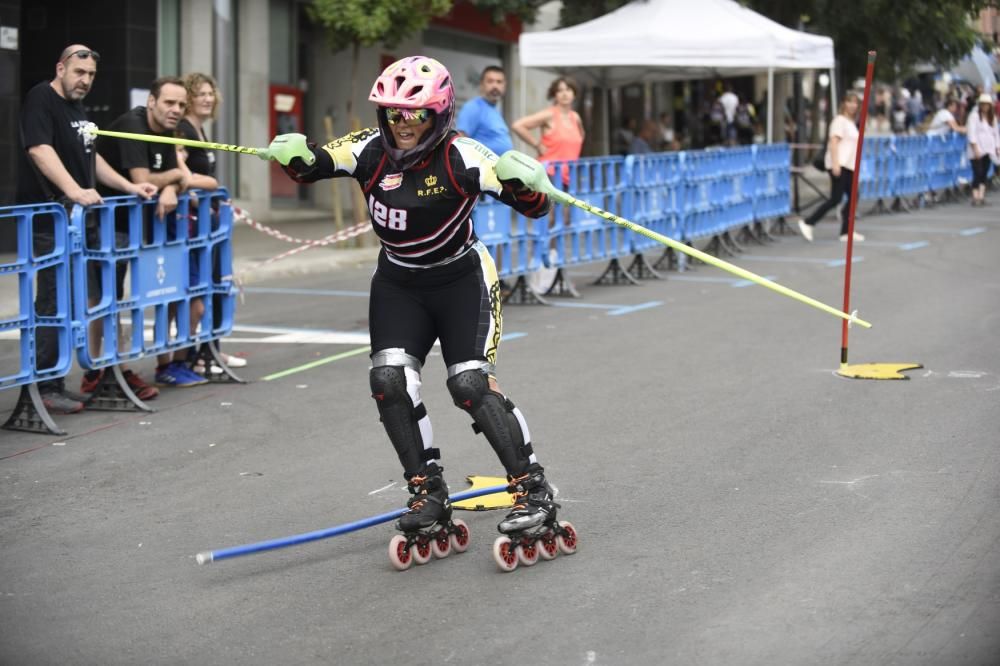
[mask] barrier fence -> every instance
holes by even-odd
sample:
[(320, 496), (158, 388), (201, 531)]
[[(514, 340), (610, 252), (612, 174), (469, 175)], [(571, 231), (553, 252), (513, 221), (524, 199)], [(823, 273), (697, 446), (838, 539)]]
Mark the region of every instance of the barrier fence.
[[(163, 221), (155, 216), (156, 202), (114, 196), (95, 206), (74, 207), (69, 217), (61, 205), (51, 203), (0, 208), (0, 224), (16, 224), (18, 243), (13, 263), (0, 264), (0, 280), (16, 282), (20, 312), (0, 318), (0, 336), (18, 335), (17, 366), (0, 370), (0, 389), (23, 387), (16, 411), (3, 427), (59, 433), (40, 401), (36, 384), (66, 376), (74, 353), (83, 369), (110, 369), (97, 408), (148, 408), (128, 389), (119, 367), (124, 362), (193, 346), (227, 336), (233, 325), (235, 297), (231, 272), (233, 211), (226, 189), (180, 196), (177, 209)], [(707, 239), (720, 252), (739, 247), (730, 234), (739, 229), (759, 240), (768, 238), (765, 222), (790, 214), (791, 152), (788, 144), (612, 157), (594, 157), (550, 165), (557, 187), (602, 209), (614, 211), (644, 227), (686, 243)], [(600, 261), (610, 262), (598, 282), (633, 282), (653, 276), (666, 258), (681, 269), (684, 261), (666, 251), (652, 267), (642, 253), (661, 248), (657, 242), (571, 206), (558, 204), (547, 219), (531, 220), (484, 196), (473, 215), (477, 235), (493, 255), (501, 278), (518, 278), (510, 297), (513, 302), (544, 301), (543, 294), (578, 295), (563, 274), (563, 268)], [(880, 137), (865, 139), (858, 199), (882, 201), (953, 189), (969, 176), (964, 135), (936, 137)], [(525, 278), (544, 268), (555, 274), (549, 285), (531, 286)], [(52, 295), (43, 313), (36, 306), (36, 292), (48, 284)], [(45, 368), (38, 363), (40, 345), (56, 360)], [(632, 257), (632, 265), (623, 269), (619, 260)], [(239, 380), (227, 369), (223, 378)], [(96, 339), (105, 341), (98, 353)], [(226, 368), (217, 355), (211, 359)]]
[[(614, 157), (591, 157), (568, 163), (553, 163), (554, 185), (602, 209), (616, 211), (636, 223), (685, 243), (711, 238), (712, 249), (725, 251), (733, 246), (730, 233), (791, 214), (791, 152), (788, 144), (767, 145)], [(540, 268), (560, 269), (606, 259), (631, 282), (637, 281), (617, 263), (626, 256), (639, 257), (659, 244), (576, 208), (557, 204), (548, 220), (530, 220), (485, 197), (473, 213), (477, 233), (495, 258), (500, 278), (517, 278)], [(964, 135), (881, 137), (865, 139), (859, 186), (859, 199), (883, 201), (956, 188), (969, 174)], [(559, 288), (558, 278), (546, 292)]]
[[(95, 409), (149, 409), (130, 390), (119, 367), (123, 362), (199, 345), (228, 335), (232, 328), (235, 304), (232, 276), (231, 238), (233, 214), (226, 189), (209, 192), (197, 191), (179, 196), (177, 209), (162, 219), (156, 216), (156, 200), (143, 201), (135, 197), (107, 197), (102, 204), (85, 207), (74, 206), (68, 217), (64, 206), (54, 203), (0, 208), (0, 224), (17, 224), (17, 251), (13, 262), (0, 265), (0, 279), (16, 281), (20, 312), (0, 319), (0, 333), (17, 332), (19, 351), (16, 367), (0, 369), (0, 390), (22, 386), (21, 399), (4, 428), (60, 433), (41, 401), (36, 383), (61, 379), (69, 373), (74, 353), (82, 369), (109, 369), (88, 405)], [(56, 356), (55, 364), (43, 366), (40, 356)], [(211, 379), (238, 379), (229, 371)], [(211, 358), (226, 369), (215, 355)]]

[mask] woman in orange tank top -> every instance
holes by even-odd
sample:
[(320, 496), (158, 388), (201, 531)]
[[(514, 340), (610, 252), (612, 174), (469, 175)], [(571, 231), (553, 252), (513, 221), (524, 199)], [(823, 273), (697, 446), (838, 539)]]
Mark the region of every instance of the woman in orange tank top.
[[(547, 98), (553, 102), (552, 106), (517, 120), (511, 126), (511, 130), (538, 152), (538, 159), (543, 162), (559, 161), (563, 162), (576, 160), (580, 157), (584, 136), (584, 130), (580, 116), (573, 108), (578, 89), (576, 83), (568, 77), (559, 77), (553, 81), (548, 90)], [(569, 185), (569, 168), (564, 164), (562, 170), (563, 188)], [(549, 163), (547, 170), (550, 176), (555, 175), (555, 166)], [(532, 131), (541, 127), (541, 138), (536, 138)]]

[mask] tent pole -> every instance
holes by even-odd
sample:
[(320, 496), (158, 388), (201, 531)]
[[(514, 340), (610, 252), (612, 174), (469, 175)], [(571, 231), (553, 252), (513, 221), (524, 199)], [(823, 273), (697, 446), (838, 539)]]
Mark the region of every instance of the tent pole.
[(828, 115), (831, 121), (837, 115), (838, 111), (837, 88), (835, 74), (835, 68), (829, 69), (830, 75), (830, 92), (831, 106)]
[(606, 77), (601, 86), (602, 130), (603, 155), (611, 155), (610, 144), (611, 125), (610, 122), (608, 97), (610, 93), (609, 89), (606, 84)]
[(770, 144), (773, 143), (773, 130), (775, 101), (774, 78), (774, 73), (773, 66), (768, 66), (768, 98), (767, 121), (767, 130), (766, 143)]

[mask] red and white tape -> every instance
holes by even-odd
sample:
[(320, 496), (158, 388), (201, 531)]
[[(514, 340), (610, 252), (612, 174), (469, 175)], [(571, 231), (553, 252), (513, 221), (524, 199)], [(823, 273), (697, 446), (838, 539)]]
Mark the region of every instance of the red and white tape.
[(270, 236), (286, 242), (300, 244), (300, 246), (264, 260), (242, 270), (234, 279), (240, 293), (241, 301), (243, 300), (243, 289), (241, 276), (248, 271), (259, 268), (297, 254), (314, 247), (332, 245), (366, 233), (371, 230), (371, 223), (367, 221), (336, 232), (320, 239), (302, 239), (289, 236), (273, 228), (253, 220), (247, 212), (233, 205), (234, 220), (245, 222), (249, 226)]

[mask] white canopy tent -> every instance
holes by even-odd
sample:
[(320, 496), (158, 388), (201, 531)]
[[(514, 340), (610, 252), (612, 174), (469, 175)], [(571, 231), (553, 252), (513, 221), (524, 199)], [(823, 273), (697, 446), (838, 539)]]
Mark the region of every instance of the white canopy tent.
[[(730, 0), (636, 0), (613, 12), (588, 22), (558, 30), (521, 34), (519, 42), (521, 66), (572, 74), (581, 80), (607, 88), (637, 82), (694, 79), (716, 76), (738, 76), (768, 71), (769, 99), (774, 100), (773, 74), (775, 70), (834, 69), (833, 39), (787, 28)], [(767, 138), (770, 143), (773, 132), (772, 112), (767, 112)]]

